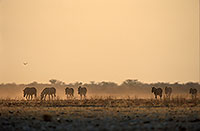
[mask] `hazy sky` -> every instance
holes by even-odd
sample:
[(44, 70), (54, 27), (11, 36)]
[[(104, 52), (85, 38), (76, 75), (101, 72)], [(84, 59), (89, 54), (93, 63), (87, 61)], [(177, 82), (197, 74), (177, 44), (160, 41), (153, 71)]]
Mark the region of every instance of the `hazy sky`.
[[(199, 0), (0, 0), (0, 83), (4, 82), (29, 83), (33, 81), (46, 82), (52, 78), (58, 79), (67, 82), (84, 81), (82, 82), (97, 81), (112, 81), (120, 83), (126, 79), (138, 79), (144, 82), (155, 82), (159, 81), (168, 82), (174, 82), (178, 81), (182, 82), (193, 81), (197, 82), (199, 78)], [(24, 61), (28, 62), (27, 66), (22, 65)]]

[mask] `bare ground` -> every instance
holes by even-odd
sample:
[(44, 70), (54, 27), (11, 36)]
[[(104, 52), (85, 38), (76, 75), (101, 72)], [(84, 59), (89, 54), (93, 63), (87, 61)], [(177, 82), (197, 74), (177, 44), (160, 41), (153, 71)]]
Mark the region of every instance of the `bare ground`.
[(15, 131), (20, 130), (25, 130), (29, 131), (34, 130), (36, 131), (41, 130), (49, 130), (47, 131), (56, 130), (89, 130), (93, 131), (98, 130), (111, 130), (115, 131), (120, 130), (200, 130), (200, 100), (195, 100), (175, 99), (170, 101), (166, 100), (158, 101), (150, 99), (110, 99), (100, 99), (78, 100), (65, 100), (43, 101), (36, 100), (32, 101), (18, 100), (0, 100), (0, 131), (7, 131), (11, 130)]

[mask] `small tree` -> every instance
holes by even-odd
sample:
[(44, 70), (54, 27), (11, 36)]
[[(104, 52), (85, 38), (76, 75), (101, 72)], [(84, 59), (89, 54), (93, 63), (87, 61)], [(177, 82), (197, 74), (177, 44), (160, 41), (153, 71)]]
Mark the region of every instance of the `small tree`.
[(52, 79), (48, 81), (52, 84), (56, 84), (57, 80), (56, 79)]

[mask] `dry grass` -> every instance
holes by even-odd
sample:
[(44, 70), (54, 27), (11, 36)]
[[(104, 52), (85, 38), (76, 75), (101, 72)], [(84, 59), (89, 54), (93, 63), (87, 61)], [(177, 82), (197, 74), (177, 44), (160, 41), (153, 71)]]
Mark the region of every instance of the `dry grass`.
[(127, 97), (128, 98), (118, 99), (116, 98), (111, 96), (107, 97), (98, 97), (94, 96), (96, 97), (92, 97), (89, 99), (80, 100), (78, 99), (68, 99), (68, 100), (56, 98), (55, 100), (50, 100), (42, 101), (38, 99), (33, 100), (15, 99), (8, 99), (10, 98), (4, 99), (0, 99), (0, 106), (6, 106), (10, 107), (15, 106), (19, 106), (38, 107), (136, 107), (140, 106), (149, 107), (181, 107), (179, 106), (187, 107), (200, 106), (200, 100), (199, 98), (195, 99), (186, 99), (185, 97), (179, 96), (174, 97), (170, 99), (171, 100), (165, 98), (163, 99), (142, 99)]
[(170, 130), (200, 130), (200, 99), (193, 100), (178, 96), (174, 97), (170, 100), (166, 99), (161, 100), (149, 99), (143, 99), (127, 97), (128, 98), (119, 99), (109, 96), (111, 97), (92, 97), (89, 99), (81, 100), (77, 99), (65, 100), (57, 98), (57, 99), (49, 101), (41, 101), (38, 99), (30, 101), (25, 100), (21, 99), (0, 99), (0, 130), (28, 130), (32, 131), (45, 130), (87, 130), (91, 131), (104, 130)]

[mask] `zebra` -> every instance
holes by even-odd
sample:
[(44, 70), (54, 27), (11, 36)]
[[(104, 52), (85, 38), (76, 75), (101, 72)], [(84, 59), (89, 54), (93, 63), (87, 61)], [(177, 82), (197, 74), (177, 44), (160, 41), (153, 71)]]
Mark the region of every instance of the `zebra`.
[(191, 94), (192, 99), (196, 99), (197, 95), (197, 89), (193, 88), (190, 88), (189, 93), (190, 94)]
[(49, 101), (50, 99), (50, 95), (52, 98), (52, 99), (56, 97), (56, 89), (53, 87), (49, 87), (51, 88), (45, 88), (41, 93), (41, 100), (45, 99), (43, 100), (45, 100), (47, 95), (49, 96)]
[(165, 87), (165, 92), (166, 98), (169, 98), (169, 100), (172, 92), (172, 88), (170, 87)]
[(155, 99), (157, 99), (157, 95), (160, 96), (160, 100), (162, 97), (162, 90), (163, 89), (159, 88), (152, 87), (152, 93), (154, 93), (155, 97)]
[(65, 93), (67, 97), (67, 98), (75, 96), (74, 95), (74, 90), (75, 89), (66, 87), (65, 89)]
[(79, 86), (78, 91), (78, 95), (79, 93), (81, 100), (82, 98), (83, 95), (85, 99), (86, 97), (87, 89), (84, 87)]
[(37, 91), (35, 87), (27, 87), (23, 90), (24, 96), (27, 100), (31, 100), (30, 99), (32, 100), (34, 95), (36, 99), (37, 95)]

